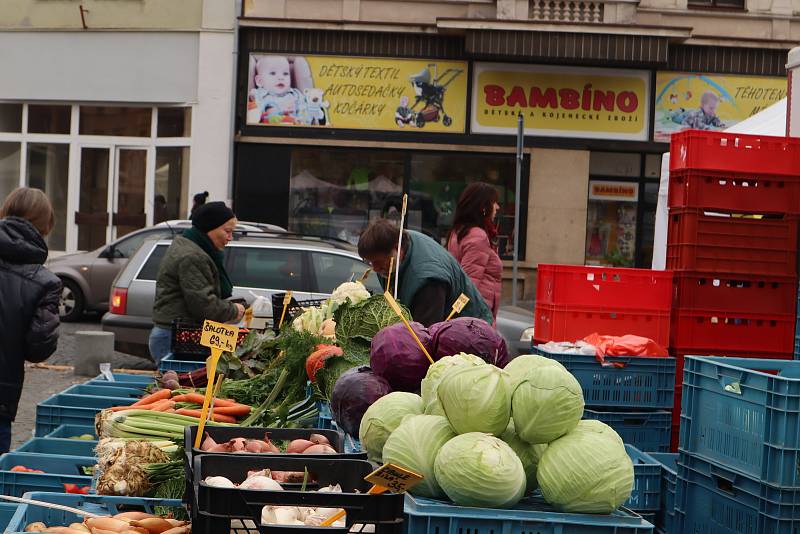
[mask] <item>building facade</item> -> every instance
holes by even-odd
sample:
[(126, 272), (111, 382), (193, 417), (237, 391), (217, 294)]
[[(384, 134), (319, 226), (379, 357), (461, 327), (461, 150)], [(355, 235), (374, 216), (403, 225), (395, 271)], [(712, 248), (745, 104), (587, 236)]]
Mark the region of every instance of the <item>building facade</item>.
[[(469, 182), (479, 179), (496, 185), (500, 197), (499, 242), (501, 254), (509, 259), (514, 233), (519, 231), (523, 298), (533, 296), (537, 263), (599, 264), (649, 267), (662, 153), (668, 151), (669, 134), (686, 128), (723, 129), (786, 96), (786, 52), (800, 37), (800, 6), (788, 0), (605, 0), (245, 0), (240, 21), (236, 99), (234, 202), (239, 217), (283, 225), (294, 231), (322, 234), (353, 241), (371, 217), (397, 217), (402, 192), (409, 193), (409, 226), (446, 239), (458, 195)], [(520, 114), (524, 119), (525, 139), (522, 189), (515, 192), (515, 135)], [(521, 199), (520, 221), (513, 220), (515, 194)]]
[(48, 239), (51, 251), (91, 250), (134, 229), (164, 220), (186, 218), (193, 194), (207, 190), (212, 198), (230, 199), (235, 36), (236, 3), (232, 0), (137, 0), (128, 2), (4, 0), (0, 13), (0, 139), (0, 199), (20, 184), (42, 188), (51, 197), (56, 213), (56, 228)]

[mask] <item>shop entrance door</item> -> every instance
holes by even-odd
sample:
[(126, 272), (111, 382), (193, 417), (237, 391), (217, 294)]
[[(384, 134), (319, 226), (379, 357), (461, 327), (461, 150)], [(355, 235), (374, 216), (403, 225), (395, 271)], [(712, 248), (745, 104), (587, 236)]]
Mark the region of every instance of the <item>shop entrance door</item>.
[(78, 250), (93, 250), (146, 225), (147, 215), (145, 199), (147, 176), (147, 158), (148, 152), (147, 148), (110, 146), (82, 146), (80, 155), (80, 193), (78, 210), (75, 214), (74, 221), (78, 229)]

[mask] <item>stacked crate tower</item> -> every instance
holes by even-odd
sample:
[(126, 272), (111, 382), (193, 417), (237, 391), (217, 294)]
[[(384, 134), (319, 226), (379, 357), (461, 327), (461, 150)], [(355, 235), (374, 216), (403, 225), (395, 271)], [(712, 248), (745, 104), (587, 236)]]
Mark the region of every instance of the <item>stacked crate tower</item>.
[(683, 358), (687, 355), (707, 355), (781, 359), (793, 359), (797, 298), (798, 215), (800, 211), (800, 142), (784, 138), (689, 130), (672, 135), (670, 156), (668, 245), (666, 269), (674, 271), (674, 286), (670, 344), (676, 363), (672, 445), (675, 451), (679, 430)]

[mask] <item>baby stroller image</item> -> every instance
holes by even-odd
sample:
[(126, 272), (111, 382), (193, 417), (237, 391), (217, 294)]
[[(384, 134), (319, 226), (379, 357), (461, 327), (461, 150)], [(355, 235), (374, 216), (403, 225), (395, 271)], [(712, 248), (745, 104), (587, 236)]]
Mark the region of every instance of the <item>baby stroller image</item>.
[[(436, 64), (429, 64), (425, 69), (410, 77), (411, 84), (415, 93), (415, 101), (409, 111), (408, 118), (413, 119), (414, 123), (418, 128), (422, 128), (428, 122), (438, 122), (441, 116), (442, 124), (448, 128), (452, 123), (452, 118), (446, 114), (443, 105), (444, 98), (447, 86), (462, 74), (463, 70), (451, 68), (445, 70), (442, 74), (438, 76)], [(421, 102), (425, 105), (419, 112), (414, 111)]]

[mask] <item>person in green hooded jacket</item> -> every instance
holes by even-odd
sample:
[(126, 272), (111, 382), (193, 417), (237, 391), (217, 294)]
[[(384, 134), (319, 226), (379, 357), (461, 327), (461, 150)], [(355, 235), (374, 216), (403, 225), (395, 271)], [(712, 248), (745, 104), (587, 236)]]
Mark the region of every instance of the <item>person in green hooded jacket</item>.
[[(449, 313), (454, 302), (463, 292), (470, 300), (459, 316), (479, 318), (493, 325), (492, 312), (458, 262), (446, 249), (430, 237), (412, 230), (405, 230), (399, 257), (399, 273), (396, 264), (392, 269), (392, 277), (399, 276), (397, 300), (408, 307), (414, 320), (426, 326), (443, 321)], [(358, 246), (359, 255), (368, 262), (377, 274), (382, 285), (386, 288), (386, 282), (392, 257), (397, 258), (397, 247), (400, 230), (398, 226), (385, 219), (376, 219), (370, 223), (359, 239)]]
[(197, 207), (191, 218), (192, 226), (181, 235), (174, 238), (161, 263), (157, 277), (153, 317), (154, 327), (151, 332), (149, 342), (150, 353), (157, 364), (170, 352), (172, 322), (176, 319), (199, 323), (207, 319), (219, 322), (238, 322), (244, 314), (244, 306), (224, 299), (231, 297), (233, 285), (224, 267), (224, 248), (231, 240), (237, 221), (233, 211), (222, 202), (211, 202)]

